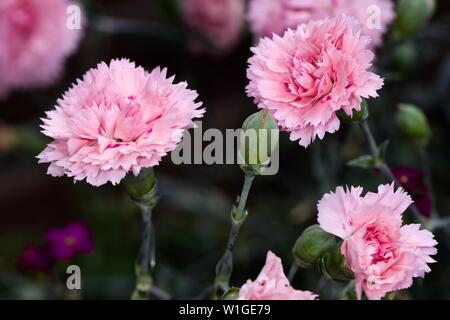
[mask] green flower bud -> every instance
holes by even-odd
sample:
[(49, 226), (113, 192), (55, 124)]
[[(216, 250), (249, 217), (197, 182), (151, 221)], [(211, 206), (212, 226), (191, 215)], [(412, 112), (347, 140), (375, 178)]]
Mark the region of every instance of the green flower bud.
[(399, 0), (397, 8), (397, 17), (394, 25), (395, 27), (395, 32), (399, 35), (404, 37), (408, 37), (416, 33), (427, 21), (431, 17), (434, 12), (436, 6), (435, 4), (435, 0)]
[(155, 206), (158, 200), (157, 194), (157, 190), (156, 179), (152, 168), (144, 168), (146, 169), (141, 169), (140, 173), (135, 177), (132, 173), (128, 174), (124, 180), (124, 184), (127, 191), (131, 198), (141, 207), (145, 207), (151, 209)]
[(420, 108), (414, 105), (410, 104), (398, 104), (398, 111), (396, 117), (396, 125), (397, 129), (401, 134), (407, 138), (412, 140), (422, 146), (426, 145), (429, 140), (431, 133), (426, 117)]
[(351, 123), (353, 124), (361, 122), (367, 119), (369, 115), (368, 105), (367, 104), (366, 100), (363, 99), (361, 103), (361, 107), (359, 111), (355, 110), (354, 109), (351, 116), (350, 116), (346, 114), (344, 110), (341, 110), (343, 109), (337, 111), (336, 114), (340, 120), (346, 123)]
[(346, 266), (345, 257), (341, 253), (341, 249), (340, 251), (341, 244), (337, 244), (332, 249), (327, 252), (319, 259), (318, 264), (319, 269), (321, 273), (330, 279), (340, 281), (348, 281), (354, 279), (354, 275), (352, 271)]
[(395, 48), (392, 55), (392, 59), (390, 65), (393, 70), (405, 73), (411, 70), (417, 60), (417, 50), (413, 41), (406, 41), (398, 45)]
[(235, 287), (233, 287), (231, 288), (223, 294), (222, 299), (223, 300), (235, 300), (237, 299), (239, 295), (240, 289)]
[(278, 126), (271, 113), (266, 110), (262, 110), (249, 116), (244, 122), (242, 127), (243, 131), (240, 137), (240, 148), (239, 152), (242, 170), (249, 175), (259, 175), (268, 164), (273, 151), (278, 143)]
[(311, 226), (304, 230), (304, 231), (297, 240), (293, 248), (292, 252), (295, 260), (298, 266), (305, 268), (309, 267), (313, 264), (324, 254), (331, 249), (336, 245), (336, 240), (335, 236), (326, 232), (317, 224)]

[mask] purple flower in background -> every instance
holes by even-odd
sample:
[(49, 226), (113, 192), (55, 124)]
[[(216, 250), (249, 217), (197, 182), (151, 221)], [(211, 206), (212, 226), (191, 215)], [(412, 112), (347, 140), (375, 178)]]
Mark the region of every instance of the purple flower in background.
[(391, 168), (392, 172), (399, 182), (402, 187), (411, 195), (414, 202), (417, 208), (418, 208), (422, 215), (428, 218), (431, 216), (432, 206), (431, 198), (429, 192), (428, 188), (424, 181), (425, 173), (421, 170), (408, 167), (399, 167), (397, 168)]
[(92, 236), (87, 227), (82, 222), (73, 222), (62, 228), (57, 228), (51, 229), (46, 233), (45, 239), (50, 246), (51, 253), (54, 258), (60, 260), (69, 260), (75, 257), (76, 253), (91, 253), (94, 249), (94, 244)]
[(39, 246), (30, 245), (25, 247), (19, 260), (18, 265), (18, 269), (23, 272), (30, 271), (44, 272), (44, 273), (49, 271), (54, 262), (51, 256), (48, 246)]

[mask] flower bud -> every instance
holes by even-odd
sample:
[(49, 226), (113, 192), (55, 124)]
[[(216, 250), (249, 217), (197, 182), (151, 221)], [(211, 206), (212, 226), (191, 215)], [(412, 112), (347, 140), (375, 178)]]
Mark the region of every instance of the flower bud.
[(335, 236), (326, 232), (317, 224), (311, 226), (304, 230), (304, 231), (297, 240), (293, 248), (292, 252), (295, 260), (298, 266), (305, 268), (309, 267), (313, 264), (325, 253), (331, 249), (336, 245), (336, 240)]
[(395, 23), (395, 30), (399, 35), (404, 37), (408, 37), (416, 33), (424, 25), (434, 12), (435, 8), (435, 0), (399, 0), (397, 8), (397, 17)]
[(237, 299), (239, 295), (240, 289), (235, 287), (233, 287), (231, 288), (223, 294), (222, 299), (223, 300), (235, 300)]
[(361, 122), (367, 119), (369, 115), (368, 105), (367, 104), (366, 100), (363, 99), (361, 102), (361, 106), (359, 111), (355, 110), (354, 109), (351, 116), (345, 113), (345, 111), (341, 109), (336, 112), (336, 114), (340, 120), (346, 123), (352, 123), (352, 124)]
[(390, 67), (394, 70), (399, 72), (406, 73), (413, 69), (418, 57), (417, 54), (417, 50), (413, 41), (405, 41), (395, 47), (392, 54), (392, 58), (390, 63)]
[(319, 269), (323, 275), (330, 279), (340, 281), (348, 281), (354, 279), (354, 275), (352, 271), (346, 266), (345, 257), (341, 253), (340, 244), (336, 244), (332, 249), (327, 252), (319, 259), (318, 264)]
[(244, 172), (249, 175), (256, 175), (260, 174), (270, 161), (270, 157), (278, 142), (278, 127), (276, 121), (271, 114), (271, 113), (266, 110), (262, 110), (249, 116), (242, 125), (242, 133), (240, 137), (240, 145), (239, 152), (241, 167)]
[(13, 128), (3, 124), (4, 123), (0, 123), (0, 153), (7, 153), (11, 151), (16, 145), (17, 147), (18, 141), (17, 132)]
[(407, 138), (412, 140), (422, 146), (427, 144), (430, 137), (431, 132), (426, 118), (424, 114), (421, 109), (414, 105), (410, 104), (398, 104), (398, 111), (396, 117), (396, 125), (397, 129), (401, 134)]
[(145, 207), (151, 209), (155, 206), (158, 200), (157, 194), (157, 190), (156, 179), (152, 168), (145, 168), (141, 169), (140, 173), (136, 176), (132, 174), (128, 174), (124, 180), (124, 185), (133, 201), (134, 201), (141, 207)]

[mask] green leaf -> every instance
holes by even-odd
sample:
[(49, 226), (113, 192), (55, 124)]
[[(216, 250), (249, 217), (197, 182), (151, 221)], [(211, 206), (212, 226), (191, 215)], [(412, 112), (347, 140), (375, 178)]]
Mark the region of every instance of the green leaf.
[(381, 144), (379, 145), (377, 149), (378, 151), (378, 156), (377, 154), (378, 159), (377, 160), (381, 162), (384, 162), (388, 146), (390, 141), (388, 139)]
[(348, 166), (361, 168), (365, 169), (369, 169), (374, 168), (377, 164), (377, 163), (374, 158), (370, 155), (363, 155), (359, 157), (348, 162), (347, 163)]

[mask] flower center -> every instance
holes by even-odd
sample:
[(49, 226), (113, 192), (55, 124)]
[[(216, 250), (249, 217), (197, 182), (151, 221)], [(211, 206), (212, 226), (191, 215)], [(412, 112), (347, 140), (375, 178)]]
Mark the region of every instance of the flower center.
[(72, 247), (77, 244), (77, 240), (76, 238), (72, 236), (69, 236), (64, 239), (64, 242), (67, 246)]
[(406, 185), (408, 184), (409, 180), (408, 176), (404, 175), (400, 177), (400, 180), (401, 184)]
[(33, 30), (35, 17), (34, 18), (33, 9), (30, 5), (25, 3), (26, 4), (19, 4), (11, 10), (11, 14), (9, 16), (9, 22), (12, 27), (24, 37), (28, 36)]
[(395, 247), (386, 229), (384, 228), (380, 228), (379, 226), (371, 225), (366, 230), (365, 234), (363, 238), (374, 250), (372, 254), (372, 264), (377, 264), (375, 263), (381, 262), (388, 263), (395, 255)]

